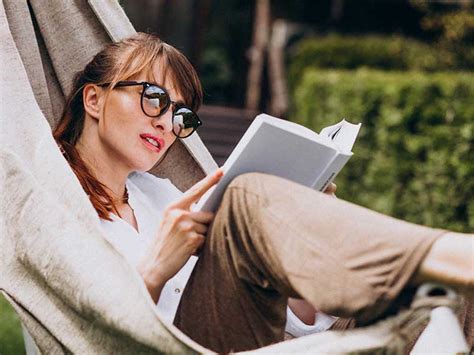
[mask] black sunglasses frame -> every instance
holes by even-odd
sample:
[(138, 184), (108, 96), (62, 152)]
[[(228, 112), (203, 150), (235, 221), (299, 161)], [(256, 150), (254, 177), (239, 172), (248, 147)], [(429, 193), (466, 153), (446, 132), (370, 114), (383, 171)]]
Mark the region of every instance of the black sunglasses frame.
[[(197, 114), (192, 110), (185, 105), (177, 103), (171, 100), (169, 93), (166, 89), (158, 85), (147, 82), (127, 81), (118, 81), (114, 87), (115, 88), (121, 87), (140, 86), (144, 87), (141, 93), (140, 104), (142, 111), (145, 115), (149, 117), (156, 118), (161, 116), (167, 112), (171, 105), (175, 106), (174, 107), (172, 113), (172, 124), (174, 128), (175, 112), (181, 108), (184, 108), (190, 111), (195, 115), (197, 119), (196, 126), (193, 126), (192, 132), (185, 136), (180, 136), (173, 130), (173, 134), (178, 138), (186, 138), (190, 136), (201, 126), (202, 126), (202, 122)], [(144, 95), (147, 88), (156, 87), (163, 91), (167, 95), (168, 101), (165, 106), (158, 115), (149, 115), (145, 110), (143, 106)], [(99, 86), (107, 87), (111, 83), (100, 84)]]

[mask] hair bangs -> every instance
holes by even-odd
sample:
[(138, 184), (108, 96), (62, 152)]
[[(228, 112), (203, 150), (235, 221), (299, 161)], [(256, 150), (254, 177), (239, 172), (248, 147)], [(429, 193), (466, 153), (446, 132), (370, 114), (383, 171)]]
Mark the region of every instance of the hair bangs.
[(100, 182), (76, 149), (76, 144), (82, 133), (84, 126), (85, 113), (83, 105), (83, 89), (88, 84), (102, 85), (107, 84), (105, 94), (105, 100), (119, 81), (129, 80), (144, 73), (148, 81), (158, 83), (155, 77), (154, 64), (161, 60), (163, 71), (159, 75), (165, 81), (169, 80), (184, 99), (184, 103), (196, 112), (202, 103), (202, 88), (196, 72), (186, 57), (173, 47), (165, 43), (155, 35), (142, 33), (137, 33), (131, 37), (115, 43), (110, 43), (91, 60), (82, 71), (77, 74), (74, 80), (72, 91), (67, 100), (62, 116), (54, 130), (53, 135), (70, 165), (101, 219), (111, 220), (110, 213), (115, 213), (120, 216), (115, 201), (110, 194), (109, 188)]

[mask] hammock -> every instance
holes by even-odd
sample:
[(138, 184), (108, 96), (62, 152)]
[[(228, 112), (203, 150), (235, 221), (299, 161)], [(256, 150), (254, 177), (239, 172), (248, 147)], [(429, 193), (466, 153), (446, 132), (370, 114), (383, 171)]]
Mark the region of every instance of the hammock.
[[(187, 337), (176, 328), (161, 319), (138, 274), (101, 234), (98, 217), (74, 174), (56, 146), (51, 134), (51, 128), (59, 117), (65, 95), (70, 89), (74, 73), (80, 70), (106, 42), (119, 40), (135, 32), (116, 0), (79, 0), (66, 2), (61, 0), (3, 0), (0, 4), (0, 159), (2, 166), (0, 171), (2, 203), (0, 217), (0, 289), (18, 314), (24, 326), (32, 336), (38, 351), (46, 353), (200, 353), (209, 351)], [(456, 300), (440, 297), (421, 297), (410, 309), (370, 327), (343, 332), (328, 332), (300, 338), (260, 349), (254, 352), (335, 352), (339, 353), (373, 351), (401, 353), (427, 323), (431, 309), (438, 305), (456, 308)], [(155, 174), (169, 178), (183, 191), (217, 166), (197, 134), (186, 140), (175, 144)]]

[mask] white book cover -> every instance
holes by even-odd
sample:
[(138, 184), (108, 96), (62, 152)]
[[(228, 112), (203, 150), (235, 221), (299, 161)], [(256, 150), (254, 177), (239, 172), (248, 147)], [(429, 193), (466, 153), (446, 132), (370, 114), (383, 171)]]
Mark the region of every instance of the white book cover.
[(193, 210), (216, 211), (226, 187), (238, 175), (251, 172), (260, 172), (285, 178), (318, 190), (324, 190), (342, 168), (352, 155), (351, 150), (360, 129), (360, 124), (355, 125), (343, 120), (335, 125), (325, 128), (318, 134), (299, 124), (276, 118), (266, 114), (260, 114), (254, 120), (222, 167), (224, 175), (217, 185), (210, 189), (200, 200)]

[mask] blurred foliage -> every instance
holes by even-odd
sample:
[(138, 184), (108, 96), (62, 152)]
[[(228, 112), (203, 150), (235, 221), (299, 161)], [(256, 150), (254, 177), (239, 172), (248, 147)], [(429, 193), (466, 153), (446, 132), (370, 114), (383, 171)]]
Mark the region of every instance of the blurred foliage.
[(472, 44), (474, 40), (474, 3), (470, 0), (454, 0), (441, 5), (433, 1), (425, 0), (410, 0), (411, 5), (416, 9), (421, 10), (424, 14), (421, 20), (421, 28), (426, 31), (435, 33), (439, 41), (454, 44), (463, 42)]
[[(294, 86), (294, 80), (300, 78), (302, 73), (309, 67), (353, 69), (365, 66), (366, 67), (388, 70), (422, 70), (429, 71), (459, 69), (474, 69), (474, 47), (466, 48), (463, 57), (445, 47), (431, 46), (419, 41), (398, 36), (379, 36), (373, 35), (357, 37), (351, 36), (330, 35), (325, 37), (311, 37), (301, 41), (296, 47), (290, 60), (290, 87)], [(466, 55), (470, 55), (472, 60), (466, 61)]]
[(460, 231), (472, 231), (474, 227), (474, 106), (471, 101), (474, 94), (474, 73), (462, 73), (387, 72), (365, 69), (346, 71), (306, 69), (297, 82), (293, 94), (295, 108), (291, 119), (317, 131), (345, 117), (352, 122), (362, 122), (362, 128), (354, 150), (354, 156), (336, 180), (340, 197), (390, 215), (417, 223)]
[(199, 74), (202, 80), (205, 93), (205, 102), (215, 104), (230, 104), (234, 106), (243, 106), (245, 97), (246, 82), (248, 61), (245, 54), (251, 44), (253, 25), (253, 13), (255, 2), (251, 0), (227, 0), (225, 1), (213, 1), (210, 10), (204, 37), (204, 46), (200, 57)]
[(228, 59), (227, 54), (221, 47), (209, 47), (204, 52), (201, 61), (201, 78), (206, 95), (212, 95), (212, 101), (215, 103), (221, 103), (226, 101), (226, 92), (232, 84), (233, 74), (229, 64), (230, 60)]
[(423, 18), (422, 23), (422, 28), (429, 31), (440, 31), (439, 40), (444, 43), (458, 44), (470, 39), (474, 34), (474, 12), (470, 10), (458, 10), (440, 15), (434, 15)]
[(17, 355), (24, 354), (25, 352), (20, 322), (14, 311), (4, 297), (0, 293), (0, 355)]
[(461, 63), (466, 63), (465, 68), (473, 69), (474, 57), (474, 3), (469, 0), (464, 0), (452, 1), (446, 6), (441, 6), (435, 2), (424, 0), (411, 0), (412, 6), (425, 13), (420, 22), (421, 27), (426, 33), (430, 33), (433, 37), (434, 45), (447, 55), (446, 60), (458, 68), (462, 67)]

